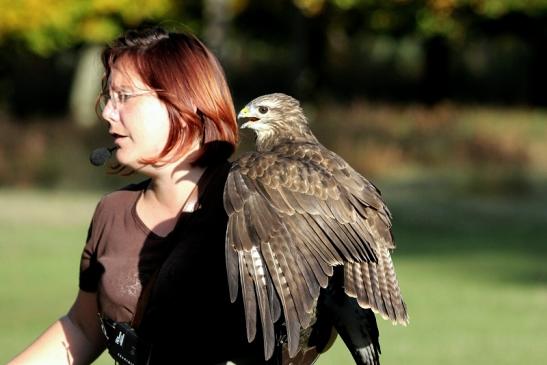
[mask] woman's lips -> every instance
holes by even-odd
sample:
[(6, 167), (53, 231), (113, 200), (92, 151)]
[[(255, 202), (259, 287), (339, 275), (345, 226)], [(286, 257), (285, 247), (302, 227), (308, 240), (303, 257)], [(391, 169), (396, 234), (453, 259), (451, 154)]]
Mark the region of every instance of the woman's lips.
[(114, 139), (114, 143), (116, 144), (120, 144), (118, 143), (125, 138), (127, 138), (127, 136), (120, 135), (115, 133), (112, 133), (111, 135)]

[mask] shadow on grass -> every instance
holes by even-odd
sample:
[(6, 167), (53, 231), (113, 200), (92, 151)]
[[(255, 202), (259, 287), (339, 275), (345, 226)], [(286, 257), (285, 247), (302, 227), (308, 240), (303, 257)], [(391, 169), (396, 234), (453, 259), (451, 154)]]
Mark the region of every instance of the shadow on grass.
[(473, 276), (475, 280), (487, 280), (491, 282), (529, 284), (534, 285), (547, 283), (547, 214), (547, 191), (537, 189), (527, 194), (503, 195), (475, 195), (463, 194), (448, 186), (438, 185), (408, 186), (392, 184), (384, 187), (383, 194), (394, 216), (393, 224), (397, 248), (393, 255), (395, 260), (409, 258), (443, 263), (443, 270), (453, 271), (454, 275), (465, 276)]

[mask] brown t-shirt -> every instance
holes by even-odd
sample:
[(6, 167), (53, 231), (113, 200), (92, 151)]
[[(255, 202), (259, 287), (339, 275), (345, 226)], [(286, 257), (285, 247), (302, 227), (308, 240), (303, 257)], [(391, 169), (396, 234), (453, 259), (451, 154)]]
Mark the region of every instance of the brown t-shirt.
[(212, 364), (243, 357), (248, 363), (257, 364), (263, 363), (262, 339), (259, 325), (257, 337), (251, 345), (247, 343), (243, 306), (240, 295), (235, 303), (230, 302), (227, 280), (224, 245), (227, 219), (223, 206), (222, 194), (230, 164), (226, 163), (206, 169), (197, 186), (198, 202), (196, 211), (189, 213), (183, 213), (173, 231), (165, 238), (157, 236), (145, 226), (136, 213), (136, 202), (149, 181), (127, 187), (105, 196), (98, 205), (91, 224), (87, 242), (82, 255), (80, 277), (80, 290), (97, 293), (101, 312), (116, 321), (131, 321), (142, 288), (154, 272), (160, 267), (144, 312), (141, 324), (138, 330), (140, 336), (152, 345), (151, 364), (178, 363), (174, 359), (197, 359), (199, 364)]
[(114, 320), (122, 322), (128, 322), (132, 320), (138, 299), (143, 286), (160, 263), (168, 246), (165, 239), (156, 235), (141, 221), (136, 211), (136, 204), (141, 194), (148, 184), (148, 180), (138, 184), (131, 185), (103, 197), (97, 206), (89, 229), (88, 238), (82, 255), (80, 269), (80, 289), (89, 292), (98, 292), (98, 299), (101, 312)]

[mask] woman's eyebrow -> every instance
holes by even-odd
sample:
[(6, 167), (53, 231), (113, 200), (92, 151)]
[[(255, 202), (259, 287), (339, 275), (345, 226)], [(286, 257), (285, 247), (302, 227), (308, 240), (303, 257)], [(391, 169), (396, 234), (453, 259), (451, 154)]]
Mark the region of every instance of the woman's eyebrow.
[(130, 91), (134, 90), (134, 87), (132, 86), (128, 86), (127, 84), (123, 84), (117, 85), (109, 84), (108, 86), (110, 90), (117, 91)]
[(146, 91), (151, 89), (145, 86), (139, 86), (132, 82), (121, 82), (120, 84), (116, 85), (111, 83), (108, 85), (110, 89), (116, 91), (135, 92)]
[(119, 91), (130, 91), (134, 89), (135, 89), (135, 87), (134, 83), (129, 80), (126, 79), (118, 80), (118, 83), (113, 82), (112, 78), (109, 78), (108, 83), (108, 87), (110, 90)]

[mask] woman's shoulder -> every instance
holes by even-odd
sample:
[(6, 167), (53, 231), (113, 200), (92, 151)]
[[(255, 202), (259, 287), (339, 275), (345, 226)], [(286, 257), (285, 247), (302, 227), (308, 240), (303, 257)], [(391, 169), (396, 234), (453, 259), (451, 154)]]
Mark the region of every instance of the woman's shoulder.
[(212, 167), (213, 172), (212, 170), (211, 176), (212, 174), (214, 181), (222, 185), (225, 183), (233, 162), (227, 161), (223, 163)]
[(213, 200), (218, 200), (222, 195), (227, 178), (231, 165), (230, 161), (226, 161), (222, 163), (217, 165), (209, 166), (206, 172), (204, 178), (200, 182), (200, 189), (203, 189), (204, 193), (200, 193), (200, 197), (206, 197)]
[(150, 180), (148, 179), (137, 183), (129, 184), (115, 191), (105, 194), (100, 200), (97, 206), (97, 211), (100, 212), (105, 211), (114, 212), (127, 209), (129, 207), (134, 203), (140, 194), (148, 185)]

